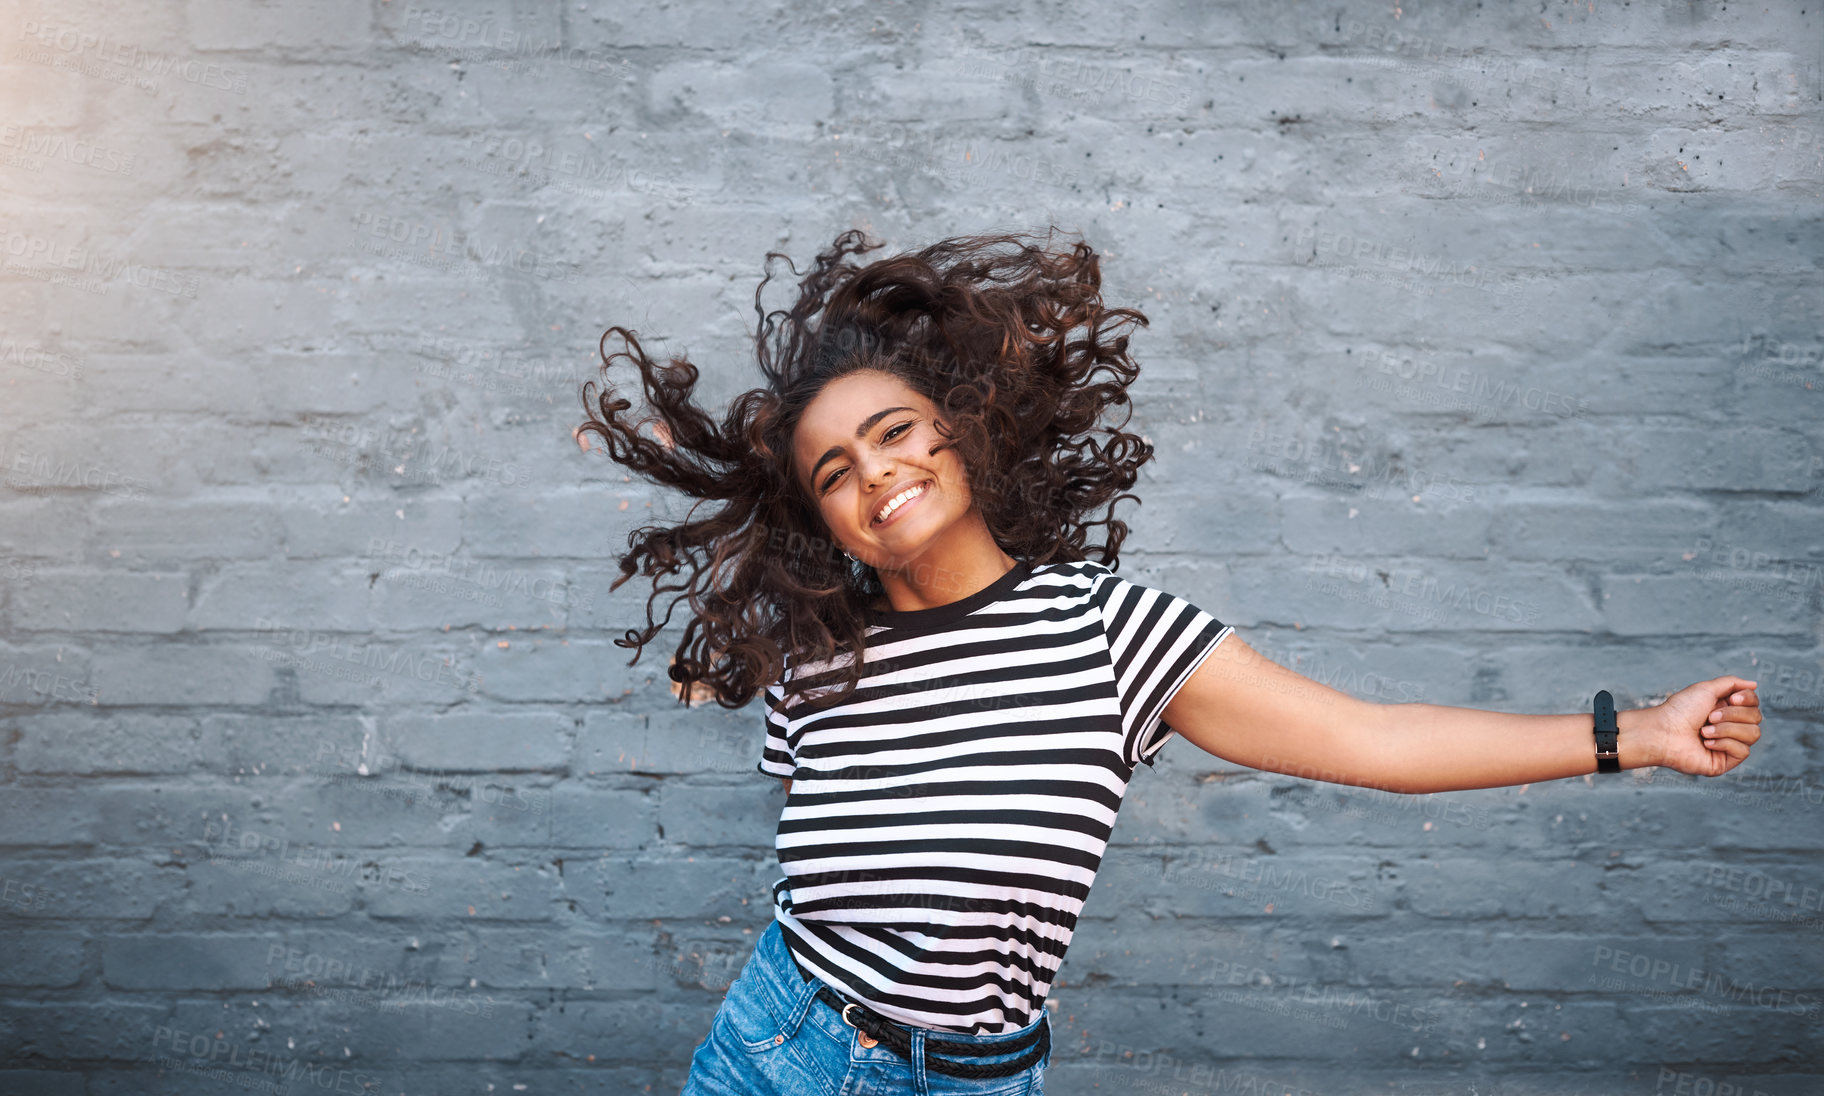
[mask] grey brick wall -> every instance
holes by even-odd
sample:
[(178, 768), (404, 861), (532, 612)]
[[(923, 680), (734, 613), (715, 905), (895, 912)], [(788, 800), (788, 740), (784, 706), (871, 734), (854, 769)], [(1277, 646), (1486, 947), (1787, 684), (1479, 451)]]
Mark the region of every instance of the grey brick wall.
[(1748, 765), (1711, 782), (1655, 771), (1424, 798), (1238, 770), (1177, 741), (1138, 778), (1053, 998), (1057, 1035), (1049, 1092), (1802, 1093), (1824, 1087), (1824, 785), (1820, 567), (1824, 565), (1824, 12), (1800, 3), (778, 5), (192, 0), (187, 3), (20, 3), (1, 18), (0, 268), (0, 1091), (48, 1096), (234, 1092), (256, 1083), (376, 1093), (675, 1092), (724, 990), (766, 924), (780, 786), (757, 774), (758, 711), (680, 710), (656, 652), (632, 668), (613, 640), (643, 617), (641, 592), (606, 590), (628, 529), (681, 509), (571, 440), (602, 329), (621, 322), (705, 365), (717, 399), (758, 383), (747, 345), (762, 254), (782, 248), (800, 263), (851, 225), (908, 248), (958, 233), (1061, 225), (1104, 252), (1108, 297), (1144, 309), (1137, 422), (1157, 445), (1123, 572), (1194, 599), (1275, 659), (1360, 696), (1534, 712), (1581, 710), (1603, 686), (1631, 707), (1725, 671), (1759, 677), (1770, 719)]

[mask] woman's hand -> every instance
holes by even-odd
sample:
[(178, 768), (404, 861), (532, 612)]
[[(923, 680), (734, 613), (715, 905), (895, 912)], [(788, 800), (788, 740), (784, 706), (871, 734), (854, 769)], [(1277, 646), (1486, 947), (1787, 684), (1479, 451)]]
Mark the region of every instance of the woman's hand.
[(1648, 726), (1655, 728), (1661, 740), (1661, 759), (1651, 762), (1683, 773), (1704, 776), (1720, 776), (1747, 758), (1752, 744), (1759, 740), (1762, 717), (1754, 682), (1729, 675), (1690, 685), (1657, 706), (1643, 712)]

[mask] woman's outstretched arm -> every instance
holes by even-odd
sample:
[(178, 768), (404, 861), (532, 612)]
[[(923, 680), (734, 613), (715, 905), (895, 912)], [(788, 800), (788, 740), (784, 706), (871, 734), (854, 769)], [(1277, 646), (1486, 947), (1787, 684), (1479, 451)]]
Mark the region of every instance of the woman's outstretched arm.
[[(1413, 794), (1540, 782), (1596, 772), (1592, 714), (1520, 715), (1420, 703), (1380, 704), (1358, 699), (1279, 666), (1230, 634), (1191, 676), (1164, 710), (1163, 721), (1199, 748), (1235, 764), (1297, 776)], [(1761, 716), (1754, 681), (1728, 675), (1691, 685), (1656, 707), (1617, 712), (1619, 765), (1624, 769), (1658, 765), (1705, 776), (1719, 775), (1743, 761), (1760, 735)]]

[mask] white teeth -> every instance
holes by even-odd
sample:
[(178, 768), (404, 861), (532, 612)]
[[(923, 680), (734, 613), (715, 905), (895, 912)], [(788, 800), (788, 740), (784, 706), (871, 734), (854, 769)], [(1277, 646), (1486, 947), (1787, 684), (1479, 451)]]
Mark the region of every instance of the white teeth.
[(874, 523), (879, 523), (892, 515), (900, 506), (921, 494), (925, 489), (924, 485), (920, 484), (901, 492), (886, 504), (874, 519)]

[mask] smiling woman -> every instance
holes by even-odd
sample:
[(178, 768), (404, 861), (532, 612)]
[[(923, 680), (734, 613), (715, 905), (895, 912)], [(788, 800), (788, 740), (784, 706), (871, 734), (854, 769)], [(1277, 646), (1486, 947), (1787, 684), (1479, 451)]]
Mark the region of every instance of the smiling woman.
[[(646, 626), (616, 642), (639, 652), (662, 630), (652, 604), (666, 592), (692, 610), (669, 672), (674, 682), (710, 685), (723, 707), (740, 707), (781, 677), (787, 660), (818, 663), (861, 648), (867, 610), (939, 606), (981, 588), (1019, 559), (1032, 564), (1098, 559), (1113, 566), (1128, 527), (1111, 513), (1153, 451), (1138, 435), (1102, 423), (1137, 375), (1122, 327), (1147, 320), (1140, 312), (1102, 306), (1098, 255), (1082, 242), (1054, 250), (1023, 234), (960, 237), (858, 267), (846, 257), (880, 246), (851, 229), (818, 257), (790, 311), (766, 313), (759, 303), (770, 273), (755, 293), (759, 368), (768, 384), (737, 396), (720, 425), (691, 401), (699, 370), (681, 357), (661, 366), (646, 355), (632, 330), (613, 326), (603, 337), (604, 375), (624, 359), (639, 369), (648, 407), (629, 421), (631, 402), (591, 380), (581, 392), (588, 419), (575, 433), (603, 438), (610, 456), (630, 470), (700, 501), (706, 516), (677, 525), (634, 530), (613, 589), (638, 573), (654, 580)], [(793, 680), (787, 695), (835, 685), (845, 697), (863, 674), (858, 663), (819, 681)], [(877, 522), (881, 506), (922, 479), (929, 494), (909, 498)], [(619, 336), (628, 349), (608, 352), (608, 337)], [(1105, 544), (1088, 539), (1097, 526), (1106, 528)], [(639, 431), (650, 421), (659, 440)]]
[[(1111, 512), (1153, 452), (1143, 438), (1100, 423), (1138, 373), (1114, 327), (1145, 316), (1101, 305), (1097, 256), (1083, 243), (1055, 253), (1010, 236), (955, 239), (858, 268), (841, 259), (868, 246), (851, 231), (819, 258), (790, 313), (763, 313), (757, 344), (768, 386), (738, 396), (720, 427), (690, 401), (698, 371), (686, 360), (656, 366), (626, 328), (615, 328), (640, 370), (652, 414), (629, 424), (629, 402), (604, 391), (578, 434), (597, 433), (622, 465), (718, 508), (675, 526), (636, 529), (616, 589), (637, 571), (654, 579), (646, 627), (616, 642), (638, 653), (658, 635), (651, 600), (680, 589), (692, 612), (669, 673), (685, 699), (699, 681), (731, 709), (765, 693), (756, 770), (786, 782), (770, 923), (694, 1055), (684, 1093), (1039, 1093), (1050, 1054), (1049, 998), (1133, 775), (1178, 735), (1209, 754), (1258, 769), (1410, 793), (1509, 785), (1655, 764), (1715, 776), (1739, 763), (1760, 735), (1755, 682), (1730, 676), (1693, 684), (1653, 709), (1585, 715), (1509, 715), (1420, 703), (1383, 705), (1354, 698), (1267, 661), (1197, 604), (1116, 574), (1125, 527)], [(1107, 543), (1087, 543), (1093, 525), (1107, 526)]]
[[(1083, 242), (1055, 250), (1018, 236), (961, 237), (858, 267), (844, 257), (878, 246), (849, 231), (816, 261), (790, 311), (761, 314), (756, 343), (766, 386), (738, 396), (720, 425), (692, 403), (697, 367), (679, 358), (658, 366), (625, 327), (604, 334), (604, 370), (625, 359), (639, 368), (648, 406), (629, 420), (630, 401), (584, 385), (585, 425), (623, 466), (710, 506), (680, 525), (634, 530), (615, 588), (638, 572), (654, 580), (646, 627), (616, 641), (639, 652), (659, 634), (651, 603), (668, 591), (692, 611), (669, 672), (684, 697), (700, 681), (728, 708), (766, 692), (766, 735), (757, 770), (788, 781), (772, 922), (697, 1053), (686, 1092), (834, 1092), (846, 1083), (921, 1084), (927, 1092), (1038, 1092), (1050, 1053), (1045, 998), (1104, 848), (1129, 774), (1171, 735), (1159, 712), (1174, 687), (1229, 631), (1189, 602), (1118, 579), (1112, 571), (1128, 527), (1111, 513), (1153, 451), (1141, 437), (1102, 422), (1138, 374), (1121, 329), (1146, 317), (1101, 304), (1098, 256)], [(609, 354), (607, 335), (618, 335), (629, 349)]]

